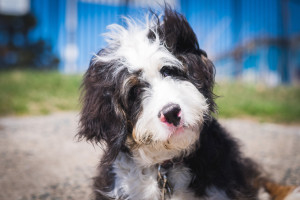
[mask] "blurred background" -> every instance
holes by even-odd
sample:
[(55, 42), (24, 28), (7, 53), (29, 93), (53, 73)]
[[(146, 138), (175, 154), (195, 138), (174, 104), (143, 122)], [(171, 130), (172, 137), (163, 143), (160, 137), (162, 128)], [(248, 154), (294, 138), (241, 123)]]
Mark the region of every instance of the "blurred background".
[[(300, 109), (297, 103), (300, 99), (299, 89), (300, 75), (300, 0), (188, 0), (159, 0), (155, 1), (139, 0), (0, 0), (0, 70), (1, 75), (0, 86), (0, 115), (23, 114), (44, 114), (59, 110), (78, 110), (78, 92), (81, 76), (87, 68), (92, 55), (105, 46), (105, 42), (102, 34), (107, 31), (106, 26), (113, 23), (123, 24), (121, 16), (129, 16), (135, 19), (143, 19), (150, 8), (160, 13), (165, 2), (185, 16), (193, 28), (198, 38), (201, 48), (208, 52), (209, 57), (215, 64), (217, 70), (216, 79), (219, 84), (216, 88), (216, 93), (223, 98), (217, 100), (220, 105), (220, 116), (228, 117), (237, 116), (254, 116), (273, 121), (296, 122), (300, 121)], [(277, 112), (278, 117), (269, 114)]]
[(83, 74), (87, 68), (92, 55), (106, 46), (102, 34), (107, 32), (106, 26), (113, 23), (124, 24), (121, 16), (129, 16), (135, 19), (143, 20), (149, 9), (161, 12), (165, 2), (185, 16), (196, 33), (201, 48), (205, 50), (216, 67), (216, 82), (215, 93), (219, 96), (216, 100), (219, 108), (215, 115), (228, 130), (242, 142), (242, 152), (258, 161), (275, 180), (284, 184), (300, 184), (300, 35), (300, 0), (139, 0), (0, 0), (0, 200), (54, 200), (91, 199), (91, 184), (101, 153), (100, 147), (83, 142), (77, 143), (73, 136), (77, 133), (80, 89)]
[[(166, 2), (187, 18), (197, 35), (201, 48), (205, 49), (211, 59), (216, 63), (218, 78), (239, 78), (250, 81), (262, 81), (269, 85), (275, 85), (283, 83), (292, 83), (300, 81), (300, 22), (300, 0), (213, 0), (209, 1), (201, 0), (167, 0)], [(0, 64), (1, 68), (19, 67), (23, 66), (41, 68), (56, 68), (65, 73), (76, 73), (86, 71), (91, 55), (106, 45), (101, 34), (106, 32), (106, 26), (113, 23), (122, 23), (121, 15), (139, 19), (144, 18), (149, 8), (160, 11), (164, 1), (130, 0), (5, 0), (0, 0), (0, 18), (1, 22), (0, 31), (0, 53), (1, 57)]]

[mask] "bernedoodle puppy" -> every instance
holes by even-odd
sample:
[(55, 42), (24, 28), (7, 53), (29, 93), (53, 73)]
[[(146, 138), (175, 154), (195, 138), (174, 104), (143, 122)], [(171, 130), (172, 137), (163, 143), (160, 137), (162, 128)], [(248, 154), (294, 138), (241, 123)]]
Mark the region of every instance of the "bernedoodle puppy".
[(216, 110), (215, 97), (213, 93), (215, 69), (213, 64), (208, 58), (206, 52), (200, 48), (195, 34), (185, 18), (167, 7), (162, 18), (152, 13), (143, 24), (126, 18), (126, 28), (115, 24), (109, 26), (110, 32), (106, 34), (107, 47), (101, 50), (92, 59), (89, 67), (84, 77), (82, 88), (82, 108), (78, 136), (92, 142), (104, 144), (105, 148), (99, 169), (99, 173), (94, 182), (95, 199), (100, 200), (108, 199), (135, 200), (157, 200), (166, 199), (187, 200), (260, 199), (261, 190), (265, 199), (299, 199), (300, 193), (298, 188), (291, 186), (282, 186), (275, 183), (263, 176), (258, 166), (250, 159), (243, 157), (236, 140), (227, 133), (212, 115)]

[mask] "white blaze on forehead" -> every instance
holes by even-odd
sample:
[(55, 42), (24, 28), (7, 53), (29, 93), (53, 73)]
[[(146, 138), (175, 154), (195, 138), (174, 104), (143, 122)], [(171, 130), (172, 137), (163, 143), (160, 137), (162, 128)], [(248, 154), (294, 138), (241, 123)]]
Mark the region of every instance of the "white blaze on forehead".
[[(152, 77), (159, 72), (160, 68), (165, 65), (174, 66), (181, 68), (182, 66), (181, 62), (173, 55), (167, 50), (163, 43), (162, 38), (160, 38), (153, 25), (155, 24), (154, 20), (146, 20), (146, 24), (138, 24), (132, 20), (126, 18), (127, 29), (119, 25), (115, 24), (108, 26), (109, 32), (105, 34), (108, 45), (108, 49), (111, 49), (107, 53), (100, 55), (96, 56), (95, 61), (109, 62), (117, 60), (123, 64), (119, 68), (126, 67), (130, 71), (144, 70), (144, 76), (148, 76)], [(151, 31), (154, 33), (155, 37), (154, 39), (149, 39), (147, 34)], [(121, 69), (117, 69), (118, 71)]]

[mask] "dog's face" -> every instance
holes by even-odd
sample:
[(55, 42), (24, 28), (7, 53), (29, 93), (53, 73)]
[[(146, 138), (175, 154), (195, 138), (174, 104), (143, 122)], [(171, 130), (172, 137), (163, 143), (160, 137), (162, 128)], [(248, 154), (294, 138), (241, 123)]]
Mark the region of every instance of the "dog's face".
[(162, 24), (155, 15), (143, 28), (132, 21), (127, 21), (127, 28), (115, 24), (109, 27), (111, 31), (107, 35), (107, 48), (101, 50), (92, 60), (83, 82), (83, 106), (81, 114), (79, 136), (98, 142), (105, 141), (107, 148), (103, 162), (111, 162), (122, 148), (128, 148), (141, 165), (150, 165), (163, 162), (187, 152), (193, 148), (198, 140), (201, 129), (215, 107), (212, 90), (214, 81), (214, 66), (206, 57), (206, 53), (200, 50), (196, 37), (194, 33), (184, 17), (167, 9)]

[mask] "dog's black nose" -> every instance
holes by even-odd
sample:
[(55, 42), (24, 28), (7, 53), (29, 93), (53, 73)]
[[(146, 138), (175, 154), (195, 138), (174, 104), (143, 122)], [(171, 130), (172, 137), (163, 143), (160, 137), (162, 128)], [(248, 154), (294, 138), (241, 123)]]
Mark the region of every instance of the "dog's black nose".
[(174, 126), (178, 126), (180, 122), (181, 118), (181, 109), (179, 105), (177, 104), (172, 104), (174, 103), (170, 104), (169, 104), (163, 107), (159, 114), (159, 117), (162, 122), (166, 122), (170, 124), (173, 124)]

